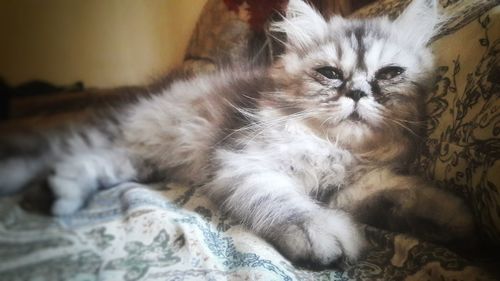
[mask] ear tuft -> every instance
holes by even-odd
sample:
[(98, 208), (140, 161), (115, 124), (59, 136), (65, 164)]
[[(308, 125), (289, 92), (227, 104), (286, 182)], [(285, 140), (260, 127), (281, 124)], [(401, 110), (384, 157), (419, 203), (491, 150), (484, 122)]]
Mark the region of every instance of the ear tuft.
[(327, 32), (327, 24), (324, 18), (312, 7), (303, 1), (301, 0), (290, 0), (287, 7), (286, 14), (282, 21), (274, 22), (271, 26), (271, 31), (280, 32), (286, 34), (287, 40), (286, 44), (287, 48), (297, 49), (299, 50), (307, 48), (311, 44), (319, 40), (325, 36)]
[(431, 40), (439, 31), (445, 19), (438, 11), (439, 5), (437, 0), (413, 0), (410, 4), (394, 22), (400, 34), (406, 41), (411, 42), (417, 46), (426, 46)]

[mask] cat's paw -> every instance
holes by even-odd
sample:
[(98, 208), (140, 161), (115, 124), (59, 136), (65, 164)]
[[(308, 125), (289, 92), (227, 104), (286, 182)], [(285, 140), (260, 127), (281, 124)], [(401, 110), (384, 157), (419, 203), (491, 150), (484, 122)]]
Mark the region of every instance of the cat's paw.
[(95, 179), (93, 168), (80, 162), (74, 161), (76, 162), (64, 162), (60, 163), (54, 167), (54, 173), (47, 178), (48, 187), (52, 190), (54, 201), (51, 210), (52, 214), (61, 216), (62, 215), (70, 215), (82, 208), (88, 197), (94, 193), (96, 189), (96, 177)]
[(447, 201), (443, 203), (441, 215), (433, 218), (433, 219), (436, 224), (441, 226), (441, 235), (443, 240), (460, 240), (464, 241), (469, 240), (475, 236), (475, 230), (476, 232), (474, 217), (470, 210), (462, 200), (455, 196), (451, 197)]
[(443, 243), (460, 240), (465, 241), (474, 236), (475, 227), (474, 220), (472, 215), (462, 200), (450, 193), (434, 188), (421, 188), (410, 190), (387, 190), (364, 201), (355, 212), (357, 220), (373, 226), (397, 232), (408, 233), (412, 234), (422, 239), (430, 241)]
[[(414, 200), (400, 199), (398, 202), (398, 210), (394, 213), (399, 213), (409, 225), (410, 229), (410, 233), (413, 233), (420, 237), (430, 241), (441, 242), (445, 243), (455, 241), (467, 241), (474, 236), (475, 228), (474, 220), (472, 214), (462, 199), (448, 192), (434, 188), (422, 188), (414, 190), (415, 195), (410, 197)], [(402, 192), (401, 196), (405, 195)]]
[(80, 191), (81, 187), (78, 181), (74, 179), (70, 179), (58, 176), (50, 176), (47, 180), (49, 186), (54, 196), (54, 201), (51, 208), (51, 213), (58, 216), (69, 215), (73, 214), (77, 211), (83, 206), (84, 202), (83, 196)]
[(273, 240), (281, 252), (288, 258), (294, 262), (303, 263), (311, 263), (315, 265), (324, 266), (330, 265), (342, 259), (353, 260), (357, 259), (364, 246), (364, 240), (360, 231), (354, 222), (344, 213), (336, 210), (322, 209), (310, 215), (309, 219), (301, 223), (289, 225), (283, 228), (280, 234), (275, 236)]

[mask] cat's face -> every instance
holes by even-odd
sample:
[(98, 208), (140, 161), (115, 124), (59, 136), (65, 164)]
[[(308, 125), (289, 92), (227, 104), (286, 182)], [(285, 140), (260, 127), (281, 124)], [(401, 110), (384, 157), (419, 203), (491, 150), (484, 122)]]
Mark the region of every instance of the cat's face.
[[(314, 10), (305, 10), (309, 7), (302, 2), (290, 1), (296, 15), (286, 20), (282, 27), (289, 39), (287, 51), (275, 66), (274, 78), (283, 90), (275, 96), (286, 107), (293, 107), (302, 112), (315, 121), (316, 125), (338, 137), (349, 139), (360, 138), (378, 131), (411, 130), (420, 119), (425, 98), (424, 93), (432, 84), (430, 78), (433, 72), (431, 53), (426, 46), (433, 33), (435, 23), (432, 24), (432, 30), (419, 30), (414, 13), (429, 13), (423, 9), (431, 8), (425, 3), (415, 3), (399, 18), (392, 22), (385, 18), (362, 20), (348, 20), (337, 17), (325, 22)], [(313, 21), (307, 21), (305, 17), (315, 17)]]

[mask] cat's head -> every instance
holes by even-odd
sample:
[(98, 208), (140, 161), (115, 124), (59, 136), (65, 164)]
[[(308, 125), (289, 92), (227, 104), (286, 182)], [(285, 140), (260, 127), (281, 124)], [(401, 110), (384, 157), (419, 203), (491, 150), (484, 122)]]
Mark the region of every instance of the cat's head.
[(316, 121), (316, 125), (332, 134), (338, 139), (350, 142), (366, 138), (368, 134), (378, 132), (414, 130), (416, 124), (420, 119), (425, 98), (424, 93), (432, 86), (433, 68), (433, 58), (427, 45), (436, 32), (440, 21), (435, 1), (423, 0), (414, 0), (410, 5), (399, 17), (392, 21), (385, 17), (369, 19), (344, 19), (336, 16), (327, 21), (316, 11), (307, 4), (299, 0), (290, 0), (286, 17), (281, 21), (273, 25), (273, 29), (286, 34), (285, 53), (273, 66), (272, 75), (280, 90), (272, 97), (285, 109), (293, 108), (289, 113), (306, 112), (302, 115)]

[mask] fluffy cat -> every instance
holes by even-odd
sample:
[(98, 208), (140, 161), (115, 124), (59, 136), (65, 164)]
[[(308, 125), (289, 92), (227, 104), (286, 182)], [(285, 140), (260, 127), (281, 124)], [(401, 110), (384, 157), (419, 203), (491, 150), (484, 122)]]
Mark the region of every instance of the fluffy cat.
[(356, 259), (363, 248), (364, 241), (356, 220), (438, 239), (464, 238), (471, 234), (473, 226), (472, 218), (463, 202), (453, 195), (437, 189), (420, 179), (404, 173), (415, 155), (417, 134), (421, 131), (425, 96), (433, 82), (433, 58), (427, 45), (436, 31), (439, 22), (434, 1), (416, 0), (394, 21), (384, 18), (346, 20), (339, 17), (326, 20), (303, 1), (291, 0), (286, 17), (271, 28), (286, 35), (285, 53), (267, 69), (235, 69), (178, 80), (135, 102), (112, 111), (107, 118), (70, 126), (55, 133), (40, 133), (39, 137), (5, 140), (0, 163), (0, 191), (4, 194), (15, 192), (33, 181), (45, 178), (56, 199), (51, 209), (54, 215), (67, 215), (78, 211), (93, 193), (125, 181), (144, 181), (157, 174), (174, 181), (197, 185), (224, 211), (273, 244), (289, 259), (296, 262), (306, 261), (326, 266), (341, 258)]

